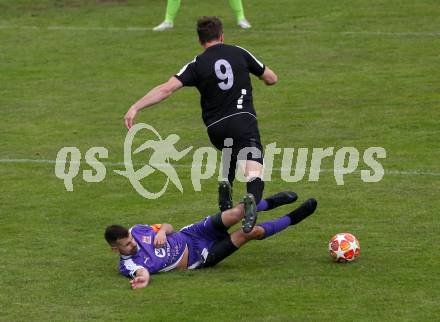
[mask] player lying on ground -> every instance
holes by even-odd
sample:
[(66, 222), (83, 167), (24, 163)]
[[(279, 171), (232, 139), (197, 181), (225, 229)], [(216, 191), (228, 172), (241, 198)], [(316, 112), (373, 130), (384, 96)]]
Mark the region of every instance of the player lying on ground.
[[(255, 201), (251, 194), (247, 194), (242, 202), (233, 208), (206, 218), (201, 221), (185, 227), (176, 233), (170, 224), (142, 225), (136, 225), (128, 229), (119, 225), (108, 226), (105, 231), (105, 238), (114, 252), (120, 254), (119, 270), (124, 275), (131, 278), (130, 284), (133, 289), (146, 287), (149, 283), (151, 274), (169, 271), (212, 267), (233, 253), (238, 249), (251, 240), (259, 240), (267, 238), (285, 229), (291, 225), (295, 225), (313, 213), (317, 206), (317, 201), (313, 198), (306, 201), (298, 208), (284, 216), (272, 221), (267, 221), (253, 227), (250, 233), (245, 233), (241, 229), (229, 234), (228, 229), (244, 218), (246, 213), (257, 211)], [(282, 197), (280, 200), (273, 199), (269, 201), (274, 208), (281, 205), (285, 201)]]

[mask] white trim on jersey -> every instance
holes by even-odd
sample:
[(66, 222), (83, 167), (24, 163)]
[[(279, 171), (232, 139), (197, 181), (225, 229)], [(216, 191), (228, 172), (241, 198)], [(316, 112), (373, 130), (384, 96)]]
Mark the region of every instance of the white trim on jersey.
[[(177, 261), (171, 265), (168, 266), (158, 271), (161, 272), (166, 272), (171, 270), (175, 268), (179, 263), (183, 257), (185, 253), (185, 251), (184, 251), (179, 258), (179, 259), (175, 260)], [(187, 246), (185, 244), (185, 250)]]
[(223, 120), (233, 116), (241, 114), (245, 114), (245, 113), (250, 115), (254, 117), (256, 120), (256, 116), (251, 113), (247, 112), (237, 112), (239, 113), (235, 113), (224, 117), (208, 125), (207, 128), (208, 128), (213, 125)]
[(188, 63), (180, 69), (180, 71), (175, 75), (179, 76), (185, 71), (189, 64), (190, 64), (196, 61), (197, 55), (192, 61)]
[(123, 265), (124, 265), (126, 269), (130, 271), (129, 274), (130, 276), (134, 278), (135, 276), (135, 272), (139, 269), (144, 267), (138, 265), (134, 263), (132, 259), (127, 259), (123, 261)]
[(187, 270), (192, 270), (198, 268), (203, 262), (203, 260), (200, 260), (196, 262), (187, 268), (189, 269)]
[(262, 69), (264, 66), (264, 64), (259, 61), (254, 55), (244, 48), (243, 48), (239, 46), (235, 45), (237, 47), (247, 52), (260, 66)]

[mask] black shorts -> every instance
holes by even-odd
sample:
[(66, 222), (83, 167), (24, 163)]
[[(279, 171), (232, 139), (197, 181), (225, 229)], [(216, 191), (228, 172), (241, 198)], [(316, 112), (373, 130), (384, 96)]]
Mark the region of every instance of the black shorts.
[[(263, 164), (263, 150), (260, 137), (257, 120), (255, 116), (249, 113), (241, 113), (226, 118), (218, 122), (208, 126), (207, 130), (211, 142), (220, 152), (225, 146), (225, 139), (230, 138), (233, 140), (232, 151), (233, 161), (238, 159), (247, 160), (252, 160)], [(254, 148), (259, 151), (258, 156), (252, 153), (248, 153), (243, 157), (238, 158), (239, 152), (244, 148)]]

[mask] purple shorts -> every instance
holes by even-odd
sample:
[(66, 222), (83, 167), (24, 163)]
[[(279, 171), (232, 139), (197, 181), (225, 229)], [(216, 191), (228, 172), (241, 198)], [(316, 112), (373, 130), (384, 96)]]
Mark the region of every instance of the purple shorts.
[(189, 269), (194, 269), (198, 267), (203, 264), (206, 259), (208, 255), (210, 250), (216, 241), (222, 240), (230, 235), (225, 231), (217, 230), (213, 225), (211, 216), (204, 218), (204, 220), (182, 228), (180, 232), (186, 236), (189, 251), (188, 266)]

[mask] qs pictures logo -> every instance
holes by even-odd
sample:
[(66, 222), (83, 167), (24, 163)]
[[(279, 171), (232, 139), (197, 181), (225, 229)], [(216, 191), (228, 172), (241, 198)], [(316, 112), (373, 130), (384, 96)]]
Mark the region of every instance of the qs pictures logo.
[[(115, 173), (126, 178), (138, 194), (149, 199), (157, 199), (165, 193), (171, 183), (182, 193), (183, 187), (176, 168), (191, 168), (191, 181), (194, 191), (202, 191), (202, 180), (207, 180), (217, 175), (218, 180), (225, 180), (229, 173), (233, 142), (231, 138), (225, 139), (219, 163), (218, 151), (211, 147), (199, 147), (193, 151), (191, 165), (177, 164), (193, 149), (192, 145), (180, 151), (175, 147), (181, 138), (176, 134), (171, 134), (164, 138), (150, 124), (138, 123), (127, 134), (124, 141), (124, 161), (116, 164), (126, 167), (122, 170), (114, 170)], [(362, 181), (366, 183), (372, 183), (381, 181), (385, 173), (383, 166), (378, 160), (386, 158), (386, 150), (381, 147), (370, 147), (361, 152), (354, 147), (342, 147), (337, 150), (333, 147), (321, 148), (279, 148), (274, 142), (267, 145), (264, 154), (264, 166), (263, 179), (267, 182), (272, 181), (274, 169), (280, 173), (280, 179), (286, 182), (298, 182), (307, 177), (309, 182), (317, 182), (320, 178), (322, 160), (326, 158), (333, 158), (333, 168), (324, 172), (332, 172), (337, 185), (345, 185), (344, 176), (359, 173)], [(82, 156), (80, 150), (75, 147), (64, 147), (58, 151), (55, 167), (55, 175), (63, 181), (67, 191), (74, 191), (73, 180), (79, 173)], [(92, 147), (86, 152), (84, 157), (85, 161), (92, 169), (83, 170), (82, 176), (84, 181), (94, 183), (103, 181), (106, 176), (105, 162), (99, 160), (108, 158), (108, 150), (104, 147)], [(236, 180), (246, 182), (242, 167), (248, 153), (262, 153), (245, 147), (238, 154)], [(137, 147), (133, 149), (135, 138), (137, 142), (140, 137), (149, 138)], [(279, 157), (281, 161), (281, 168), (274, 168), (275, 157)], [(141, 157), (145, 162), (141, 163), (132, 161), (134, 156)], [(358, 170), (362, 157), (363, 164), (362, 169)], [(156, 174), (153, 181), (148, 179)], [(293, 161), (296, 153), (296, 162)], [(154, 182), (154, 188), (150, 186)]]

